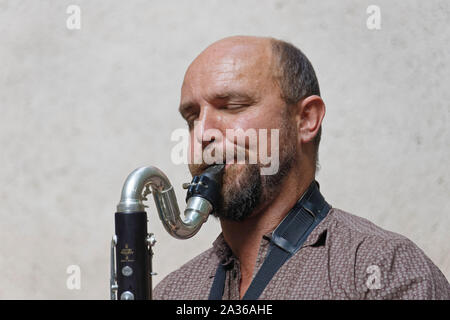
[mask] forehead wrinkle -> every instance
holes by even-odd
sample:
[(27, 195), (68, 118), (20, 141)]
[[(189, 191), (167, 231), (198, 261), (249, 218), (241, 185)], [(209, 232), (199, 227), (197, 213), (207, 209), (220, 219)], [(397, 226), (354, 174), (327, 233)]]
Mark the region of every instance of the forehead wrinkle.
[[(226, 82), (236, 81), (239, 82), (250, 82), (258, 85), (266, 80), (271, 79), (270, 70), (261, 66), (267, 65), (258, 62), (260, 61), (254, 61), (250, 60), (246, 60), (236, 61), (232, 63), (216, 63), (211, 66), (204, 67), (199, 70), (192, 70), (193, 72), (188, 76), (189, 80), (194, 80), (195, 85), (210, 85), (214, 83), (219, 83), (222, 85)], [(203, 84), (199, 83), (203, 82)]]
[(183, 85), (189, 94), (196, 97), (201, 91), (203, 96), (207, 95), (212, 97), (211, 91), (222, 92), (228, 90), (238, 90), (240, 85), (251, 84), (246, 88), (255, 91), (267, 90), (267, 86), (272, 86), (274, 81), (273, 72), (273, 57), (271, 47), (267, 42), (263, 47), (261, 42), (257, 43), (249, 42), (244, 43), (236, 42), (231, 46), (223, 44), (214, 44), (203, 51), (191, 64), (188, 68)]

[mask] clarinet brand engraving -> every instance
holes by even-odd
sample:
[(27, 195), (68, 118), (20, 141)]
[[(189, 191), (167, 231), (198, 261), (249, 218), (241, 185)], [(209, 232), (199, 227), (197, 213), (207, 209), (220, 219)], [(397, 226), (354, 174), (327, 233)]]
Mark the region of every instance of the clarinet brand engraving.
[(121, 260), (121, 262), (134, 262), (134, 259), (130, 259), (129, 256), (134, 254), (134, 251), (131, 247), (130, 249), (127, 243), (125, 244), (125, 248), (121, 249), (120, 254), (124, 256), (125, 256), (124, 259)]

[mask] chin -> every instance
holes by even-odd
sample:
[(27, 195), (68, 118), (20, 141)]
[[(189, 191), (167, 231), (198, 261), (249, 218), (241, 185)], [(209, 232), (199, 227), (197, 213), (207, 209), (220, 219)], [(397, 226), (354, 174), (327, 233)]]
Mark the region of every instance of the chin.
[(223, 180), (223, 184), (225, 188), (231, 187), (234, 185), (235, 187), (239, 187), (240, 181), (243, 177), (242, 177), (244, 173), (243, 173), (246, 166), (245, 164), (228, 164), (226, 168), (224, 174)]

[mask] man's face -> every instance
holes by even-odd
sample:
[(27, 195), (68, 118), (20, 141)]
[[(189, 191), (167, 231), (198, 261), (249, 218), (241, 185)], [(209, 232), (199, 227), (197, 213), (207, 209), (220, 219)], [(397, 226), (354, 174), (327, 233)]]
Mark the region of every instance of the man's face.
[[(194, 159), (194, 150), (197, 143), (197, 150), (213, 147), (223, 150), (223, 163), (227, 162), (223, 179), (223, 204), (215, 215), (224, 218), (239, 221), (248, 216), (263, 203), (271, 200), (276, 194), (282, 179), (291, 168), (296, 158), (296, 144), (297, 138), (294, 120), (290, 118), (285, 102), (281, 99), (281, 93), (272, 73), (272, 53), (269, 41), (260, 39), (251, 41), (233, 40), (224, 40), (209, 47), (193, 62), (186, 73), (182, 88), (180, 108), (180, 112), (189, 124), (190, 130), (190, 159)], [(249, 138), (243, 143), (228, 134), (227, 130), (253, 130), (268, 129), (267, 153), (275, 147), (279, 148), (279, 170), (271, 175), (261, 175), (262, 164), (259, 157), (257, 163), (249, 164), (249, 154), (257, 152), (260, 147), (260, 139), (258, 139), (258, 149), (251, 148)], [(194, 164), (190, 161), (189, 168), (192, 175), (202, 174), (208, 163)], [(236, 149), (245, 150), (246, 158), (245, 164), (237, 164)], [(279, 129), (279, 139), (271, 142), (271, 129)], [(230, 163), (230, 158), (225, 154), (234, 149), (234, 163)], [(215, 130), (216, 135), (205, 138), (204, 132)]]

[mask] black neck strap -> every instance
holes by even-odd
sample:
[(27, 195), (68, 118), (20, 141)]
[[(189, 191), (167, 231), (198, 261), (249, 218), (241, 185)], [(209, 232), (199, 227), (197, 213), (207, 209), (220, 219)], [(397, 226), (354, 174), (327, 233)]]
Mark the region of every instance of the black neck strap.
[[(324, 199), (319, 190), (319, 185), (317, 181), (313, 181), (302, 197), (273, 232), (268, 253), (265, 260), (253, 280), (245, 294), (242, 300), (257, 300), (275, 274), (284, 263), (299, 250), (311, 232), (327, 214), (331, 207)], [(226, 277), (226, 267), (221, 263), (219, 263), (209, 297), (209, 300), (222, 300)]]

